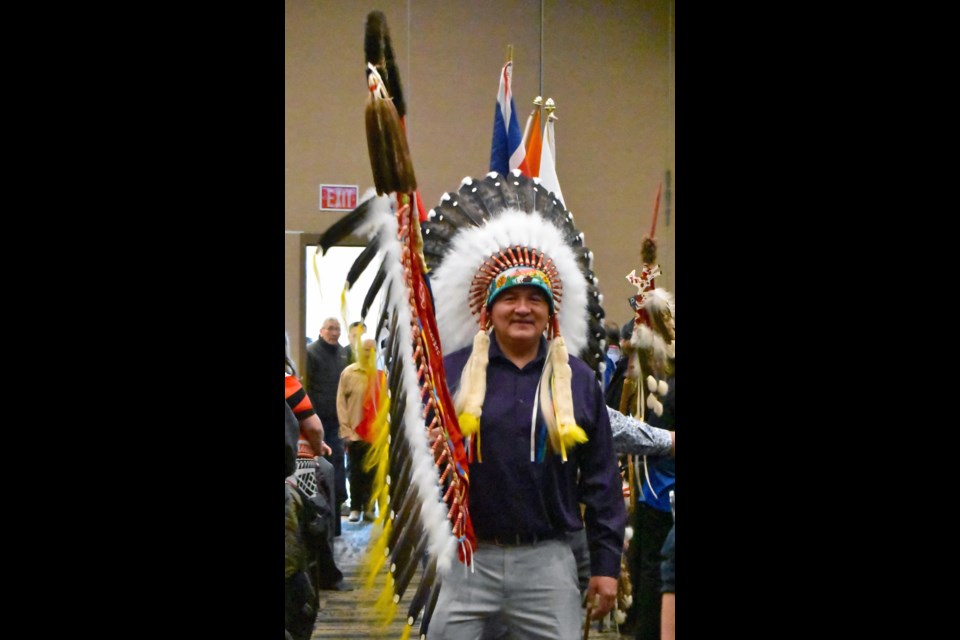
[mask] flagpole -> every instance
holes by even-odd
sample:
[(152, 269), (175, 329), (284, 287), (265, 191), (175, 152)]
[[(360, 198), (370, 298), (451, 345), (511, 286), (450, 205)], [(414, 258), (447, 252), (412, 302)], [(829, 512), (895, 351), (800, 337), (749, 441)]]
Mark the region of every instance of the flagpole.
[[(555, 101), (549, 97), (544, 105), (544, 109), (547, 113), (547, 124), (558, 120), (558, 116), (554, 113), (556, 109)], [(555, 143), (552, 135), (550, 137), (547, 141), (555, 163), (556, 155)]]
[(662, 181), (658, 187), (658, 189), (656, 196), (651, 227), (649, 237), (653, 238), (655, 234), (657, 220), (659, 209), (661, 195), (662, 185)]
[(534, 98), (533, 103), (534, 107), (531, 111), (527, 119), (522, 140), (522, 145), (526, 148), (529, 142), (532, 124), (534, 115), (540, 108), (542, 104), (542, 96), (539, 95)]

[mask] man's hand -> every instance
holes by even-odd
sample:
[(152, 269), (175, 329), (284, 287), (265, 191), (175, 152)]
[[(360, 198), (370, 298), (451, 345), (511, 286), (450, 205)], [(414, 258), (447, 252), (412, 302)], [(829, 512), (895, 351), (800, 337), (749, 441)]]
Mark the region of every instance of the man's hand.
[(616, 601), (618, 582), (616, 578), (605, 576), (591, 576), (586, 596), (587, 605), (591, 612), (590, 618), (594, 620), (602, 618), (614, 608)]

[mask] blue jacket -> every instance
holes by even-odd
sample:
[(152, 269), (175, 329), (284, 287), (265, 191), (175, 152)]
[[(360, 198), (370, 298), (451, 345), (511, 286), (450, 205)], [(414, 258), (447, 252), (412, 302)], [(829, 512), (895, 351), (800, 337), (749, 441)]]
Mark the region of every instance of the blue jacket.
[[(648, 456), (646, 460), (649, 477), (649, 486), (645, 478), (642, 483), (641, 492), (638, 500), (660, 511), (670, 512), (669, 491), (675, 487), (675, 458), (668, 456), (660, 456), (656, 457)], [(663, 406), (663, 412), (661, 416), (657, 416), (653, 411), (648, 409), (645, 416), (647, 424), (669, 430), (675, 430), (675, 376), (671, 376), (667, 381), (668, 391), (661, 399)]]

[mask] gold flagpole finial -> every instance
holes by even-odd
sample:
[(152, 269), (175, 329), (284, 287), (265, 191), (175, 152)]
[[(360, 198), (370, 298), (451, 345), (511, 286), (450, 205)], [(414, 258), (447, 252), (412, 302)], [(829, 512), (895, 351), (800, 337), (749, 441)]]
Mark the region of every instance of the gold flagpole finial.
[(548, 121), (555, 121), (559, 118), (555, 115), (556, 106), (554, 101), (552, 98), (548, 98), (543, 108), (548, 112)]
[(536, 96), (533, 100), (533, 104), (538, 107), (539, 107), (543, 104), (543, 100), (541, 96)]

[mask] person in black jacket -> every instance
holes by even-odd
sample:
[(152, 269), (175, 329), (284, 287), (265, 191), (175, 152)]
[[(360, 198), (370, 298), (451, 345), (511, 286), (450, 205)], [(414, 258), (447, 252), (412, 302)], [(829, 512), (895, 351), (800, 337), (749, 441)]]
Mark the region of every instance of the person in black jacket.
[(632, 319), (622, 326), (620, 333), (620, 351), (621, 355), (616, 364), (612, 375), (605, 391), (605, 404), (609, 407), (619, 410), (623, 383), (628, 363), (628, 351), (630, 338), (634, 327), (634, 323)]

